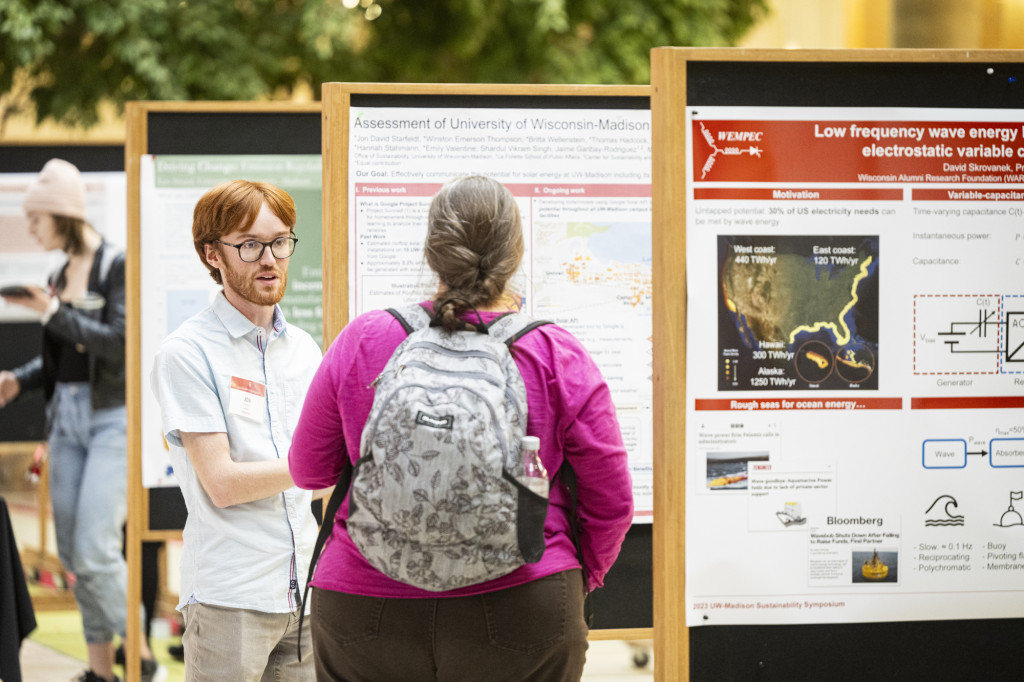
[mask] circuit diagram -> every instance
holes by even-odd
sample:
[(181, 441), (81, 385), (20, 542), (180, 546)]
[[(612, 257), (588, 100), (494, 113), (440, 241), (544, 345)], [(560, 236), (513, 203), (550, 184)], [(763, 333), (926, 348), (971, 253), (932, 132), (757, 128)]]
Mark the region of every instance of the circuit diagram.
[(1021, 296), (986, 294), (965, 294), (961, 295), (917, 295), (914, 300), (914, 374), (984, 374), (1024, 372), (1024, 302)]

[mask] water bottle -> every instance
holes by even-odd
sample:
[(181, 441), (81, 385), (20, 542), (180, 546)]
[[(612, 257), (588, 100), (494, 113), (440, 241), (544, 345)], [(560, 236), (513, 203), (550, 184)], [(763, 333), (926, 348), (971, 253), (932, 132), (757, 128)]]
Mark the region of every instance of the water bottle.
[(539, 456), (539, 438), (532, 436), (524, 436), (521, 441), (521, 450), (524, 466), (524, 477), (523, 482), (533, 493), (546, 499), (548, 498), (550, 484), (547, 472)]

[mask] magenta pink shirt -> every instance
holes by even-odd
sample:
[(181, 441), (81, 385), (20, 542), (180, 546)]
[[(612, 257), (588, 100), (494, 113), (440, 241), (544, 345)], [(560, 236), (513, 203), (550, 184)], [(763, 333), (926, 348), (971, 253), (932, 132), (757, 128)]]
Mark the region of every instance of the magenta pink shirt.
[[(550, 475), (558, 471), (565, 456), (572, 465), (578, 479), (578, 508), (581, 520), (581, 542), (592, 589), (602, 585), (604, 577), (616, 558), (633, 514), (632, 486), (624, 446), (608, 388), (595, 363), (576, 338), (556, 325), (545, 325), (529, 333), (515, 343), (514, 357), (527, 389), (528, 413), (527, 434), (540, 437), (542, 460)], [(399, 323), (385, 310), (365, 313), (348, 324), (326, 353), (307, 394), (289, 453), (290, 472), (297, 486), (308, 489), (323, 489), (337, 482), (344, 459), (358, 460), (361, 434), (374, 400), (371, 385), (406, 334)], [(542, 559), (494, 580), (446, 592), (429, 592), (389, 578), (371, 566), (353, 544), (346, 530), (348, 499), (340, 507), (333, 530), (321, 554), (312, 585), (318, 588), (366, 596), (410, 598), (466, 596), (504, 589), (580, 566), (569, 533), (569, 496), (562, 485), (553, 485), (545, 528), (546, 548)], [(485, 323), (499, 315), (484, 312)]]

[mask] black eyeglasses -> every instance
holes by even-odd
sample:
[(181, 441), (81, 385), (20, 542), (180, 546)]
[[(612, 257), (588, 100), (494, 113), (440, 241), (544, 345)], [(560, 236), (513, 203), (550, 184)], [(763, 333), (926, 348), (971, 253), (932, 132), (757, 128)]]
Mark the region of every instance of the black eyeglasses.
[(255, 262), (261, 260), (266, 247), (270, 247), (272, 254), (276, 259), (287, 259), (293, 254), (298, 238), (290, 237), (280, 237), (270, 242), (263, 242), (256, 240), (247, 240), (239, 244), (232, 244), (216, 239), (212, 241), (236, 248), (242, 262)]

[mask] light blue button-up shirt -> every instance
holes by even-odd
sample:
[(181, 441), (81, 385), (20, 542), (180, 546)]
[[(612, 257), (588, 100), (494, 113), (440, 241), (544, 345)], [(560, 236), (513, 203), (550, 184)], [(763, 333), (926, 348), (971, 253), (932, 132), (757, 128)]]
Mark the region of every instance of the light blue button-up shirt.
[(287, 323), (279, 307), (275, 308), (273, 329), (269, 335), (234, 308), (221, 293), (208, 308), (186, 321), (162, 342), (152, 370), (152, 382), (162, 411), (162, 429), (170, 449), (170, 457), (188, 509), (181, 566), (180, 607), (191, 602), (277, 613), (293, 612), (299, 605), (317, 532), (316, 522), (310, 510), (311, 492), (294, 487), (267, 498), (224, 508), (217, 508), (206, 493), (182, 445), (180, 433), (227, 432), (232, 460), (240, 462), (286, 458), (306, 392), (321, 359), (320, 349), (307, 333)]

